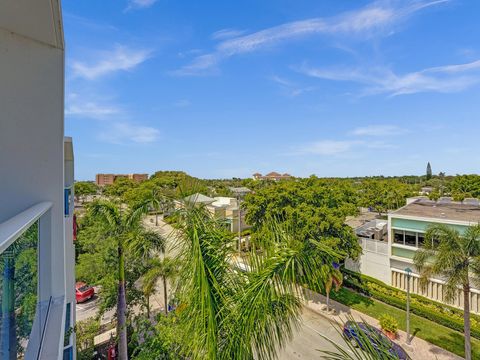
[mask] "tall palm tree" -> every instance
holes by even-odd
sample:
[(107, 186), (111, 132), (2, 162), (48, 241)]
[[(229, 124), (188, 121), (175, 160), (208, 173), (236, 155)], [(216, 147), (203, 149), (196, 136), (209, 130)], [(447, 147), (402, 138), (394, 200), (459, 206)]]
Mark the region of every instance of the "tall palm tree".
[(117, 269), (118, 275), (117, 314), (118, 351), (120, 360), (128, 360), (126, 317), (126, 313), (127, 309), (125, 287), (125, 250), (129, 247), (138, 255), (148, 256), (154, 249), (161, 250), (164, 248), (164, 243), (160, 235), (150, 231), (146, 231), (141, 224), (141, 218), (145, 211), (143, 207), (134, 208), (130, 209), (110, 201), (100, 200), (90, 204), (90, 210), (93, 216), (103, 223), (105, 230), (105, 236), (116, 242), (118, 257)]
[(182, 247), (181, 256), (181, 273), (178, 296), (183, 308), (179, 313), (187, 338), (185, 342), (188, 355), (193, 359), (250, 359), (254, 357), (260, 360), (275, 358), (277, 349), (292, 337), (294, 325), (298, 325), (303, 297), (303, 289), (299, 284), (317, 285), (324, 284), (322, 265), (329, 264), (338, 259), (337, 254), (330, 248), (314, 240), (304, 241), (299, 239), (293, 230), (280, 225), (274, 221), (266, 224), (262, 239), (263, 251), (251, 251), (240, 264), (235, 258), (235, 251), (232, 235), (227, 233), (221, 225), (200, 207), (185, 210), (182, 217), (180, 242)]
[(440, 276), (446, 281), (445, 286), (445, 299), (452, 302), (458, 295), (459, 288), (463, 290), (463, 294), (465, 349), (465, 359), (471, 360), (470, 321), (470, 290), (472, 278), (477, 282), (480, 277), (480, 225), (468, 227), (462, 235), (454, 228), (441, 224), (443, 225), (434, 225), (428, 228), (425, 237), (426, 239), (424, 248), (418, 250), (414, 257), (414, 262), (420, 273), (423, 287), (427, 284), (429, 278), (436, 276)]
[(163, 284), (165, 315), (168, 315), (168, 300), (167, 281), (175, 278), (178, 272), (179, 264), (177, 260), (165, 256), (163, 259), (155, 258), (151, 259), (149, 265), (149, 269), (143, 277), (142, 290), (146, 296), (147, 304), (147, 317), (150, 317), (150, 312), (149, 297), (154, 293), (157, 281), (161, 278)]

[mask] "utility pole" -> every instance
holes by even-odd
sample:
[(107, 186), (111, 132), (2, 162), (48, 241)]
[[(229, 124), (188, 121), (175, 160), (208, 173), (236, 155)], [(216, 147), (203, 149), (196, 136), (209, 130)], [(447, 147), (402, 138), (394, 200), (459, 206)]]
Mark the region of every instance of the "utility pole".
[(241, 201), (240, 194), (237, 199), (238, 199), (238, 246), (239, 254), (241, 251)]
[(406, 334), (407, 338), (406, 341), (407, 345), (410, 345), (411, 341), (410, 334), (410, 280), (412, 271), (410, 268), (406, 268), (405, 270), (407, 277), (407, 294), (406, 315)]

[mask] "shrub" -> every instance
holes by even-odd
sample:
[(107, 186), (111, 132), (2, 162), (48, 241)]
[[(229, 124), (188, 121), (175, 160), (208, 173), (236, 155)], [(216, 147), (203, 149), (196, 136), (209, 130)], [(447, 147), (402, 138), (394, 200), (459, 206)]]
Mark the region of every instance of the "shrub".
[(389, 332), (393, 334), (396, 334), (398, 330), (398, 323), (395, 318), (387, 314), (383, 314), (379, 317), (379, 321), (381, 329), (387, 332)]
[[(370, 297), (406, 311), (406, 292), (387, 285), (379, 280), (347, 270), (342, 268), (344, 275), (344, 286)], [(415, 314), (459, 332), (464, 332), (463, 310), (458, 309), (429, 299), (419, 295), (411, 294), (410, 307), (410, 311)], [(480, 316), (471, 313), (471, 335), (480, 340)]]

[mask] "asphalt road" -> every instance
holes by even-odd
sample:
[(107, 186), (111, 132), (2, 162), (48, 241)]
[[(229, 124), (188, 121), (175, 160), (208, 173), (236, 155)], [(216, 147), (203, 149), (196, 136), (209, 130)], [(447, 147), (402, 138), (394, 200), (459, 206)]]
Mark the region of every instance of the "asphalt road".
[(342, 337), (337, 331), (336, 326), (331, 324), (326, 318), (308, 309), (304, 309), (302, 316), (303, 322), (299, 329), (295, 331), (293, 340), (289, 343), (279, 352), (279, 360), (301, 359), (305, 360), (322, 359), (322, 355), (321, 350), (333, 351), (335, 348), (328, 340), (321, 336), (322, 335), (347, 349), (347, 347)]

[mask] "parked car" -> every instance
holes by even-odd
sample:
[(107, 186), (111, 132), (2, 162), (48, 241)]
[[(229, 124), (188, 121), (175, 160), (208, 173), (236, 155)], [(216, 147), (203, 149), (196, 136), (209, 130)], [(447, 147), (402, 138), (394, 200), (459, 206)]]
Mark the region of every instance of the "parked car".
[(81, 303), (86, 301), (90, 299), (94, 296), (95, 292), (94, 287), (90, 286), (83, 282), (77, 282), (76, 285), (76, 301), (77, 303)]
[(367, 347), (366, 341), (368, 341), (371, 346), (379, 352), (386, 351), (400, 360), (412, 360), (402, 347), (391, 340), (378, 329), (363, 322), (357, 322), (347, 321), (344, 326), (343, 331), (344, 337), (362, 349)]

